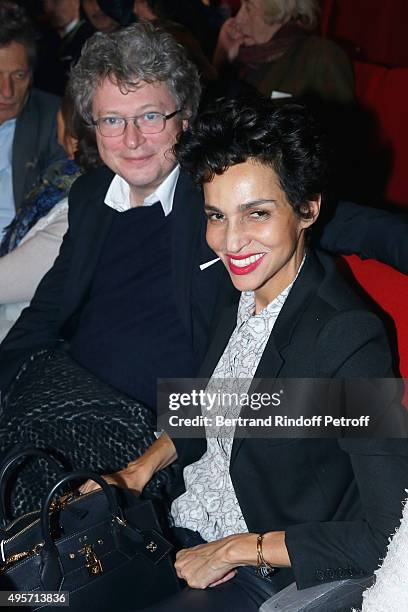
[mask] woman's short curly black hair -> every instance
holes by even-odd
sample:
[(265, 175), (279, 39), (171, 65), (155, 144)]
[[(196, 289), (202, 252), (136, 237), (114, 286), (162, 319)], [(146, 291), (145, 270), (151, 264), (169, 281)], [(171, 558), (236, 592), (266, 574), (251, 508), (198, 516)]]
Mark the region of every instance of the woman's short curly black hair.
[(278, 107), (274, 101), (256, 95), (234, 99), (219, 99), (198, 116), (194, 123), (181, 134), (174, 150), (181, 167), (190, 175), (196, 184), (200, 184), (211, 181), (215, 174), (222, 174), (230, 167), (251, 159), (271, 167), (277, 175), (282, 189), (296, 214), (304, 219), (310, 216), (307, 203), (325, 192), (327, 180), (327, 154), (324, 139), (314, 117), (305, 106), (296, 104), (286, 104)]

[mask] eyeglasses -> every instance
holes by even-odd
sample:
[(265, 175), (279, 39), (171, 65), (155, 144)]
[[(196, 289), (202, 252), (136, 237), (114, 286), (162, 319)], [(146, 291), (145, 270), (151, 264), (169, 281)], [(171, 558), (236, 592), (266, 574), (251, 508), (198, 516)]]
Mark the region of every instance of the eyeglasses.
[(138, 128), (141, 133), (146, 134), (154, 134), (162, 132), (165, 129), (166, 121), (172, 118), (182, 110), (178, 109), (171, 113), (166, 115), (161, 113), (150, 111), (137, 116), (130, 117), (112, 116), (105, 116), (91, 121), (92, 125), (96, 126), (102, 136), (111, 137), (120, 136), (124, 134), (129, 122), (132, 121), (134, 126)]

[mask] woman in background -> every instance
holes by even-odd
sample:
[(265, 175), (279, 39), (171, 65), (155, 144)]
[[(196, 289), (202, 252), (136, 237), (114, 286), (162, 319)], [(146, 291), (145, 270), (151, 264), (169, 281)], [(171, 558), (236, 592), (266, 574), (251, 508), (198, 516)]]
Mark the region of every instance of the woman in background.
[(343, 51), (338, 48), (336, 44), (313, 34), (317, 23), (318, 5), (316, 0), (242, 0), (241, 7), (236, 17), (228, 19), (222, 27), (213, 59), (213, 63), (218, 70), (228, 72), (228, 67), (233, 66), (236, 70), (235, 76), (246, 83), (253, 86), (261, 93), (269, 97), (276, 97), (285, 94), (299, 98), (311, 97), (338, 103), (348, 103), (354, 100), (354, 80), (351, 65)]

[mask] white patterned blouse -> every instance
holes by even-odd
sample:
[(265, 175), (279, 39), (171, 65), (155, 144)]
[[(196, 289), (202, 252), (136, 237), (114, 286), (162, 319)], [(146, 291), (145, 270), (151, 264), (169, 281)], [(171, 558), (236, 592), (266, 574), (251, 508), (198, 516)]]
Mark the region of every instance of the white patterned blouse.
[[(249, 532), (238, 502), (229, 473), (229, 466), (233, 441), (234, 429), (227, 431), (224, 427), (221, 437), (207, 437), (207, 450), (198, 461), (185, 467), (183, 473), (186, 491), (173, 502), (171, 511), (175, 526), (182, 527), (199, 532), (204, 540), (211, 541), (234, 534)], [(274, 325), (280, 312), (293, 285), (294, 281), (258, 314), (254, 314), (255, 308), (254, 291), (241, 293), (237, 317), (237, 324), (206, 388), (206, 392), (218, 392), (222, 378), (222, 389), (224, 393), (232, 392), (247, 393)], [(236, 407), (228, 408), (221, 408), (227, 417), (238, 416)]]

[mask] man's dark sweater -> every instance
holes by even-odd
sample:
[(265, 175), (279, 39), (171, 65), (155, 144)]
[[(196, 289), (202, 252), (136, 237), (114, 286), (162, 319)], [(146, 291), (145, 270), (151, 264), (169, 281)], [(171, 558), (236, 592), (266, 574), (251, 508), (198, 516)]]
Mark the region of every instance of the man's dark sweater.
[(150, 207), (140, 207), (116, 214), (102, 250), (88, 299), (82, 312), (78, 328), (71, 342), (71, 354), (73, 358), (100, 378), (153, 408), (156, 404), (156, 379), (160, 377), (194, 377), (197, 365), (177, 310), (177, 298), (173, 290), (171, 258), (172, 214), (165, 217), (160, 202)]

